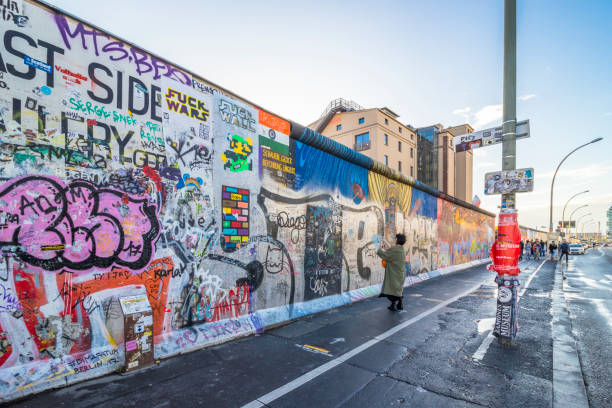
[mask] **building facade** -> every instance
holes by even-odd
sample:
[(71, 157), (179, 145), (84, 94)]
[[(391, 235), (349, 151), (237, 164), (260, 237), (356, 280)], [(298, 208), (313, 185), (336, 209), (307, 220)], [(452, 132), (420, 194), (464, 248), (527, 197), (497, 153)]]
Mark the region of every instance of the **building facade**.
[(609, 238), (612, 238), (612, 206), (610, 206), (606, 214), (607, 214), (607, 234)]
[(446, 128), (439, 124), (418, 128), (403, 124), (398, 119), (398, 115), (388, 108), (378, 108), (366, 109), (354, 102), (339, 97), (331, 102), (318, 120), (307, 126), (334, 140), (390, 167), (408, 176), (412, 177), (445, 193), (467, 202), (472, 202), (473, 160), (473, 151), (454, 153), (453, 140), (455, 136), (473, 132), (473, 128), (469, 124), (465, 124)]
[(419, 180), (443, 192), (467, 202), (472, 202), (473, 192), (472, 188), (473, 180), (473, 151), (455, 153), (453, 147), (453, 137), (460, 135), (473, 132), (473, 128), (468, 124), (444, 128), (440, 123), (430, 126), (417, 128), (418, 162), (418, 176)]
[(417, 179), (417, 160), (418, 156), (417, 147), (417, 135), (415, 130), (397, 120), (398, 115), (388, 108), (379, 108), (365, 109), (351, 101), (347, 101), (341, 98), (332, 101), (320, 119), (307, 126), (334, 140), (390, 167), (407, 176)]
[[(455, 186), (455, 197), (468, 202), (472, 202), (473, 196), (473, 191), (472, 187), (473, 183), (473, 150), (467, 150), (469, 151), (454, 153), (455, 168), (454, 172)], [(468, 123), (456, 126), (450, 127), (444, 130), (450, 133), (453, 137), (473, 132), (474, 130)]]

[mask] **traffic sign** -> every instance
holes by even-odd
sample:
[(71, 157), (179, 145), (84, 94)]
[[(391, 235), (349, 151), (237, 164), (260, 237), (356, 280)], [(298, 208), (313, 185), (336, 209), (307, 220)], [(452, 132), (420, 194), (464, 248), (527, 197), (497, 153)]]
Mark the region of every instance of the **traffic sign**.
[(534, 175), (534, 168), (523, 168), (525, 169), (510, 170), (485, 173), (485, 194), (487, 195), (516, 193), (533, 191)]
[[(453, 138), (453, 143), (455, 152), (462, 152), (475, 149), (484, 146), (501, 143), (503, 142), (502, 133), (502, 126), (486, 129), (475, 132), (457, 136)], [(525, 120), (516, 123), (516, 138), (519, 139), (530, 137), (529, 120)]]

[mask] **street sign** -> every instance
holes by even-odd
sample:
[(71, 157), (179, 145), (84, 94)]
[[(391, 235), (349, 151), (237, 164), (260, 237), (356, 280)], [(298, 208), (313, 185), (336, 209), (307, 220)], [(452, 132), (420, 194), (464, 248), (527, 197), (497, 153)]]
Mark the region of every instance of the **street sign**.
[(565, 222), (559, 221), (558, 225), (559, 227), (560, 228), (576, 228), (576, 221), (572, 220), (573, 221), (563, 221)]
[(485, 173), (485, 194), (487, 195), (529, 192), (533, 191), (534, 175), (534, 168), (523, 168), (525, 169), (510, 170)]
[[(502, 133), (502, 126), (486, 129), (471, 133), (457, 136), (453, 138), (453, 143), (455, 152), (462, 152), (475, 149), (484, 146), (501, 143), (503, 142)], [(529, 120), (525, 120), (516, 123), (516, 138), (519, 139), (530, 137)]]

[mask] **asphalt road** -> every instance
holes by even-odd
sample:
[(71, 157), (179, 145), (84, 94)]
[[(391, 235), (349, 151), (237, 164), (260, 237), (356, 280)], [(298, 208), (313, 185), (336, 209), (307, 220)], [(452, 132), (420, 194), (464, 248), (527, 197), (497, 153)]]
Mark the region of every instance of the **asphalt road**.
[(520, 329), (516, 347), (504, 349), (490, 336), (495, 314), (497, 288), (493, 281), (494, 274), (479, 266), (427, 281), (404, 289), (404, 312), (390, 312), (387, 299), (374, 298), (303, 319), (265, 333), (171, 358), (150, 369), (129, 375), (112, 375), (41, 394), (12, 404), (17, 407), (182, 407), (202, 406), (211, 407), (269, 406), (274, 407), (531, 407), (548, 407), (552, 405), (552, 323), (551, 295), (555, 265), (551, 262), (524, 261), (521, 279), (524, 290), (529, 277), (534, 276), (521, 299), (519, 315)]
[(612, 407), (612, 252), (612, 248), (597, 247), (586, 251), (585, 255), (571, 256), (565, 276), (564, 292), (568, 303), (573, 332), (577, 342), (579, 356), (585, 382), (590, 408), (607, 407)]

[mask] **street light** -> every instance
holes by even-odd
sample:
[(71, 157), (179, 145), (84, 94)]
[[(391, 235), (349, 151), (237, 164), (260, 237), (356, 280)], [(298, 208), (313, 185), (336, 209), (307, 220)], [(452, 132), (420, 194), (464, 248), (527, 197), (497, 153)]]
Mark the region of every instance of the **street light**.
[(576, 235), (578, 235), (578, 224), (580, 221), (582, 219), (588, 215), (594, 215), (591, 213), (586, 213), (579, 217), (578, 218), (576, 221)]
[(561, 161), (557, 167), (553, 176), (551, 185), (550, 198), (550, 209), (549, 228), (549, 232), (553, 232), (553, 191), (556, 175), (560, 167), (565, 160), (572, 154), (579, 149), (588, 145), (602, 140), (604, 138), (600, 137), (591, 141), (576, 148), (566, 155)]
[(584, 238), (584, 233), (585, 235), (584, 231), (586, 227), (590, 225), (599, 222), (595, 220), (592, 220), (588, 222), (584, 224), (583, 223), (582, 232), (582, 238)]
[[(573, 211), (570, 215), (569, 219), (570, 231), (570, 238), (571, 236), (571, 230), (572, 218), (573, 216), (579, 209), (584, 208), (589, 206), (589, 204), (585, 204), (585, 205), (580, 206)], [(575, 227), (574, 228), (575, 230)]]
[(567, 230), (565, 227), (565, 211), (568, 204), (572, 199), (579, 195), (590, 192), (588, 191), (590, 190), (585, 190), (574, 195), (568, 199), (564, 206), (563, 210), (562, 221), (562, 228), (566, 230)]
[(580, 235), (582, 236), (584, 235), (584, 231), (585, 227), (586, 226), (596, 221), (593, 219), (588, 219), (590, 220), (586, 220), (582, 225), (582, 227), (581, 231), (582, 231)]
[[(583, 215), (576, 220), (576, 225), (575, 223), (576, 227), (576, 232), (575, 230), (576, 234), (575, 235), (579, 234), (578, 233), (578, 224), (580, 220), (586, 216), (592, 215), (592, 213), (588, 212), (590, 213), (587, 213)], [(570, 237), (571, 239), (571, 236)]]

